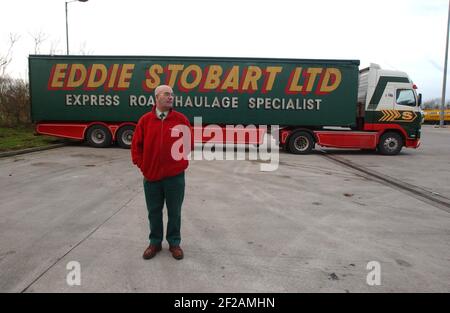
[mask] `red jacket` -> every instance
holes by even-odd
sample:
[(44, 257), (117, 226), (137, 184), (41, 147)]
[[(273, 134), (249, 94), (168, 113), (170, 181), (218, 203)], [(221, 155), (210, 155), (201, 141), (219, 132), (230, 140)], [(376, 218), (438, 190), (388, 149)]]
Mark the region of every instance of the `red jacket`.
[[(152, 111), (142, 116), (139, 120), (134, 132), (131, 148), (132, 161), (139, 167), (144, 177), (149, 181), (157, 181), (169, 177), (178, 175), (188, 167), (188, 160), (184, 157), (180, 160), (174, 159), (171, 152), (173, 144), (178, 141), (176, 148), (181, 146), (182, 131), (189, 131), (191, 139), (187, 144), (183, 144), (181, 149), (175, 149), (184, 152), (185, 156), (188, 154), (193, 146), (193, 138), (188, 119), (181, 113), (171, 110), (164, 120), (159, 119), (156, 115), (154, 106)], [(173, 133), (175, 137), (171, 137)]]

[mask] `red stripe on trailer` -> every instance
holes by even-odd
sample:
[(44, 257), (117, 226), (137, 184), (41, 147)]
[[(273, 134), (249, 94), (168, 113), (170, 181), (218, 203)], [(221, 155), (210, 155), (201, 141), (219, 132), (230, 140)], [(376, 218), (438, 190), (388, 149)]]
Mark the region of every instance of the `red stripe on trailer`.
[(98, 124), (102, 125), (108, 128), (112, 135), (113, 140), (115, 140), (117, 131), (120, 127), (129, 125), (134, 127), (136, 124), (128, 122), (123, 123), (119, 124), (109, 124), (101, 122), (92, 122), (90, 123), (38, 123), (36, 126), (36, 132), (40, 134), (45, 135), (55, 136), (72, 139), (82, 140), (85, 138), (85, 134), (88, 128), (93, 125)]
[(65, 124), (51, 123), (36, 124), (36, 129), (37, 133), (44, 135), (56, 136), (65, 138), (76, 139), (80, 140), (84, 139), (84, 134), (87, 128), (87, 124), (69, 124), (63, 123)]
[(262, 144), (267, 129), (261, 128), (242, 128), (232, 127), (228, 129), (224, 127), (217, 125), (205, 125), (207, 126), (196, 127), (192, 127), (195, 142), (200, 143), (235, 144)]

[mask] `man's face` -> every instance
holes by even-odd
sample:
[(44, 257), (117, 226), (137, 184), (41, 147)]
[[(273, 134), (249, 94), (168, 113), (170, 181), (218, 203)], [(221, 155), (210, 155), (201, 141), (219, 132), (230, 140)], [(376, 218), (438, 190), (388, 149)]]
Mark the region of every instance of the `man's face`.
[(162, 88), (156, 96), (156, 103), (158, 110), (162, 111), (166, 111), (172, 108), (174, 99), (173, 89), (168, 86), (167, 86), (163, 88)]

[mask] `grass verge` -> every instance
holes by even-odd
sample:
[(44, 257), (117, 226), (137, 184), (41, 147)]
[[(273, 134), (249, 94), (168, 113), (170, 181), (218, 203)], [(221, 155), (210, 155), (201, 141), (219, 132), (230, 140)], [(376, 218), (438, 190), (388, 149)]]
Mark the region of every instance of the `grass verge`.
[(37, 147), (46, 146), (53, 144), (65, 142), (62, 139), (54, 137), (41, 135), (37, 136), (35, 135), (34, 128), (31, 126), (28, 127), (22, 126), (18, 127), (11, 128), (7, 127), (0, 127), (0, 152), (11, 151)]

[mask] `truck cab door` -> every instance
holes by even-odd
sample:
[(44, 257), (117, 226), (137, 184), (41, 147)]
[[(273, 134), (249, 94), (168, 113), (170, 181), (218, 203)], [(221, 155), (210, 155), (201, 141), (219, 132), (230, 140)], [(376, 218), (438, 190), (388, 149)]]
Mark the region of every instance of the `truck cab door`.
[(408, 135), (409, 138), (420, 139), (420, 129), (422, 121), (422, 115), (418, 97), (416, 93), (413, 89), (409, 88), (397, 88), (395, 96), (395, 109), (398, 115), (394, 122), (399, 123), (404, 129)]

